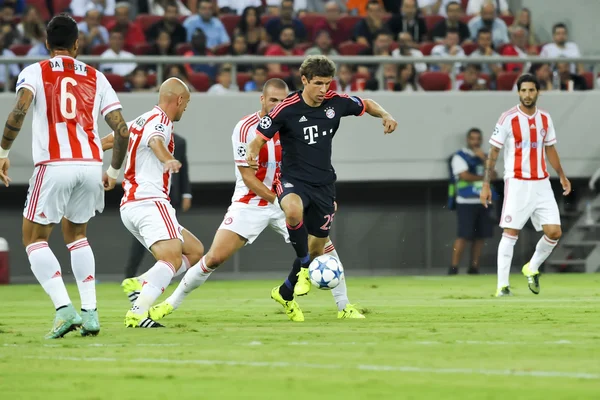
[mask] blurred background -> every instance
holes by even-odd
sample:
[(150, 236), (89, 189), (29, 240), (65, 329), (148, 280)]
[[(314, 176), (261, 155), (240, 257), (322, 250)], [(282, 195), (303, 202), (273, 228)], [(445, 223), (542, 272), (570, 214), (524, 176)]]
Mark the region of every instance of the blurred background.
[[(271, 76), (285, 79), (292, 90), (302, 89), (297, 68), (305, 55), (324, 54), (335, 60), (338, 72), (331, 89), (376, 99), (400, 122), (397, 132), (385, 138), (379, 121), (369, 117), (345, 118), (335, 140), (333, 161), (338, 173), (337, 198), (339, 207), (332, 231), (333, 241), (350, 275), (446, 274), (457, 265), (459, 273), (495, 273), (496, 251), (501, 231), (497, 226), (503, 196), (502, 162), (498, 163), (495, 204), (482, 223), (492, 225), (493, 235), (468, 244), (462, 255), (454, 252), (461, 227), (469, 222), (456, 213), (463, 162), (461, 153), (488, 151), (488, 139), (499, 116), (519, 102), (514, 82), (523, 71), (537, 75), (542, 87), (538, 105), (552, 115), (557, 132), (559, 153), (575, 192), (563, 198), (558, 182), (553, 182), (566, 234), (544, 267), (546, 272), (595, 272), (600, 265), (600, 239), (594, 174), (600, 165), (595, 117), (600, 103), (599, 78), (600, 53), (595, 32), (600, 2), (593, 0), (347, 0), (133, 0), (125, 3), (107, 0), (0, 0), (0, 108), (4, 119), (13, 106), (15, 81), (22, 67), (48, 57), (45, 45), (45, 24), (55, 13), (70, 12), (80, 25), (80, 59), (102, 70), (119, 94), (128, 121), (156, 105), (158, 85), (172, 75), (186, 81), (194, 91), (188, 111), (174, 128), (186, 141), (190, 193), (178, 193), (189, 203), (180, 210), (179, 221), (209, 246), (230, 202), (235, 180), (231, 144), (232, 129), (243, 116), (258, 110), (261, 87)], [(31, 116), (29, 116), (11, 152), (11, 187), (0, 189), (0, 265), (0, 282), (34, 282), (20, 238), (23, 205), (33, 167), (31, 153)], [(123, 191), (119, 187), (106, 195), (106, 210), (90, 222), (88, 238), (96, 254), (98, 280), (121, 280), (128, 264), (132, 238), (121, 222), (117, 208)], [(253, 245), (245, 248), (220, 270), (217, 278), (271, 277), (288, 270), (295, 251), (272, 232), (268, 231)], [(522, 266), (532, 254), (539, 236), (529, 224), (519, 237), (513, 264)], [(49, 243), (67, 272), (67, 252), (57, 231)], [(148, 253), (139, 270), (152, 264)], [(109, 132), (104, 122), (98, 122), (102, 135)]]

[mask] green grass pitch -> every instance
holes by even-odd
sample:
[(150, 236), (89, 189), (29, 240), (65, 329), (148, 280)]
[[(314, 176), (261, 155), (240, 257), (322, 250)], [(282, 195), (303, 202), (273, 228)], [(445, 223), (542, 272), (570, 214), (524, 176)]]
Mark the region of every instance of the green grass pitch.
[[(330, 293), (314, 289), (308, 296), (298, 299), (307, 321), (292, 324), (268, 295), (275, 281), (210, 281), (190, 296), (180, 309), (162, 321), (168, 329), (124, 329), (123, 320), (130, 303), (117, 284), (98, 284), (98, 296), (102, 330), (97, 338), (83, 338), (73, 332), (59, 340), (43, 340), (43, 335), (49, 330), (53, 314), (51, 303), (38, 285), (0, 287), (0, 399), (137, 399), (303, 399), (530, 399), (600, 399), (600, 275), (548, 275), (541, 277), (542, 293), (536, 297), (528, 291), (524, 277), (513, 275), (514, 297), (493, 299), (496, 276), (348, 278), (350, 299), (369, 311), (365, 320), (336, 320), (336, 308)], [(76, 288), (70, 284), (69, 291), (76, 307), (80, 304)]]

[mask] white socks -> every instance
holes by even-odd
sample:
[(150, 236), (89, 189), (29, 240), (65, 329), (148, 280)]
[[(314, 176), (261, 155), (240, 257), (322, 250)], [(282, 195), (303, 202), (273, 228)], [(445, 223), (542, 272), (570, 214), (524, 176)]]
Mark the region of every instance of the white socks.
[(215, 269), (207, 267), (205, 263), (205, 255), (196, 265), (189, 269), (182, 279), (178, 286), (171, 296), (167, 298), (166, 302), (171, 305), (175, 310), (179, 307), (187, 295), (205, 282)]
[[(345, 272), (343, 278), (340, 282), (338, 286), (332, 289), (332, 294), (336, 302), (339, 311), (344, 310), (349, 303), (347, 295), (347, 290), (345, 278)], [(341, 261), (330, 239), (325, 246), (324, 253), (332, 256), (336, 258)]]
[(95, 274), (95, 259), (91, 248), (88, 243), (87, 238), (83, 238), (67, 245), (71, 255), (71, 264), (73, 273), (79, 290), (81, 301), (81, 310), (95, 310), (97, 306), (96, 301)]
[(530, 271), (537, 272), (542, 263), (547, 259), (559, 241), (550, 239), (545, 235), (543, 237), (537, 242), (536, 249), (530, 261), (529, 266)]
[(173, 265), (165, 261), (157, 261), (153, 267), (144, 274), (144, 279), (142, 289), (138, 298), (135, 302), (132, 308), (133, 312), (141, 315), (146, 313), (169, 284), (175, 273), (175, 269)]
[(32, 271), (38, 281), (49, 296), (54, 304), (55, 309), (71, 304), (71, 302), (62, 278), (61, 269), (59, 262), (49, 247), (47, 242), (37, 242), (25, 247), (27, 252)]
[(498, 284), (498, 288), (501, 288), (509, 286), (509, 278), (511, 265), (514, 251), (514, 247), (517, 241), (518, 237), (513, 236), (503, 233), (502, 238), (500, 242), (498, 247), (497, 264)]

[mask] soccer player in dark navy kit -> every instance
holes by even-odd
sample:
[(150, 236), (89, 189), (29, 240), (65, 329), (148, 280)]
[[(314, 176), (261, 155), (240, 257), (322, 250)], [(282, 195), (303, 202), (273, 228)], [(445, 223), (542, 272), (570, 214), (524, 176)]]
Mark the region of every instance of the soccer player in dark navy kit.
[(304, 321), (303, 315), (294, 298), (294, 294), (299, 296), (306, 295), (311, 287), (308, 274), (308, 266), (311, 260), (322, 254), (335, 213), (335, 188), (336, 174), (331, 164), (332, 140), (339, 126), (341, 118), (347, 116), (361, 116), (366, 112), (375, 117), (382, 118), (385, 135), (396, 130), (397, 123), (392, 116), (374, 101), (337, 93), (328, 90), (335, 75), (335, 64), (324, 56), (309, 56), (303, 63), (299, 71), (305, 89), (291, 94), (259, 122), (256, 137), (248, 147), (247, 161), (251, 167), (257, 168), (257, 157), (262, 146), (279, 131), (283, 154), (280, 181), (276, 188), (280, 205), (284, 212), (291, 241), (297, 255), (292, 271), (284, 284), (273, 289), (271, 296), (284, 307), (288, 316), (292, 321)]

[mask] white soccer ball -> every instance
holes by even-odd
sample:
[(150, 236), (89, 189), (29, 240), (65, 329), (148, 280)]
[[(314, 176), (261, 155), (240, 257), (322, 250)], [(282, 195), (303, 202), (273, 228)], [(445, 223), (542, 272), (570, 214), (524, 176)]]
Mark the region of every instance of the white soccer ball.
[(309, 276), (312, 284), (319, 289), (330, 290), (337, 287), (343, 277), (344, 271), (342, 265), (338, 259), (329, 255), (322, 255), (315, 258), (309, 265)]

